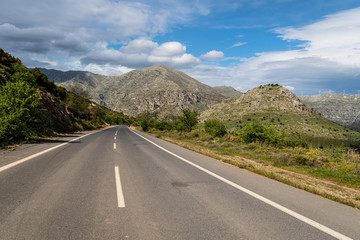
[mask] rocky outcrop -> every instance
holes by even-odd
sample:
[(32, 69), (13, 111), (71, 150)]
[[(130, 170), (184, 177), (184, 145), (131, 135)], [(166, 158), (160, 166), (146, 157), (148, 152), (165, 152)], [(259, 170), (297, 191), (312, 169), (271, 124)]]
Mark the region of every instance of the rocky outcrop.
[(64, 132), (73, 130), (76, 128), (72, 125), (74, 124), (71, 118), (71, 114), (67, 111), (66, 106), (60, 103), (57, 99), (53, 97), (50, 93), (37, 90), (40, 97), (40, 106), (39, 106), (42, 110), (40, 114), (41, 119), (45, 125), (50, 126), (53, 131), (58, 132)]

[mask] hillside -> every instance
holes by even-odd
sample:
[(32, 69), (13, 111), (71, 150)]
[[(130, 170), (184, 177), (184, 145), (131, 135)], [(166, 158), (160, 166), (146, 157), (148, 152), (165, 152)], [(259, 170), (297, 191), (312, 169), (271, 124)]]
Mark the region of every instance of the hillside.
[(116, 111), (120, 111), (133, 116), (148, 111), (154, 116), (159, 119), (171, 119), (181, 114), (181, 109), (188, 108), (198, 111), (202, 111), (215, 104), (220, 102), (226, 98), (214, 89), (206, 85), (201, 83), (180, 71), (161, 65), (157, 65), (147, 68), (134, 70), (120, 76), (103, 76), (86, 72), (63, 72), (52, 70), (52, 71), (41, 69), (50, 79), (55, 81), (59, 85), (89, 97), (93, 101), (106, 106)]
[(53, 82), (48, 80), (45, 74), (41, 73), (37, 68), (30, 70), (23, 66), (20, 59), (15, 58), (1, 49), (0, 50), (0, 146), (8, 144), (20, 142), (31, 138), (51, 135), (55, 133), (64, 133), (88, 129), (93, 129), (99, 127), (104, 124), (115, 124), (128, 123), (130, 118), (121, 113), (115, 112), (92, 102), (61, 87), (56, 86)]
[(339, 139), (359, 137), (357, 133), (329, 121), (324, 118), (313, 108), (305, 104), (297, 97), (284, 87), (277, 85), (268, 85), (255, 88), (243, 94), (233, 97), (213, 106), (208, 110), (201, 113), (200, 120), (204, 121), (207, 119), (216, 119), (224, 121), (231, 131), (237, 131), (250, 122), (256, 121), (261, 122), (267, 122), (275, 126), (282, 131), (288, 136), (301, 138), (308, 137), (313, 139), (318, 138)]
[(343, 126), (351, 128), (355, 130), (360, 131), (360, 95), (330, 94), (322, 94), (324, 95), (301, 96), (299, 97), (302, 101), (316, 109), (322, 114), (322, 116), (330, 120)]

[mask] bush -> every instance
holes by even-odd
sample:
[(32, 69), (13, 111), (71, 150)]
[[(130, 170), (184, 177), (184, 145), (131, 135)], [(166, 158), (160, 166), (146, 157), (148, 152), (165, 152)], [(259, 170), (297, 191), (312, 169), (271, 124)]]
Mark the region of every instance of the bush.
[(264, 123), (253, 122), (249, 122), (245, 127), (241, 129), (240, 135), (246, 143), (257, 142), (255, 141), (261, 142), (265, 142), (273, 144), (278, 144), (281, 140), (282, 137), (280, 133), (278, 133), (272, 125)]
[(186, 131), (186, 128), (183, 122), (178, 119), (174, 121), (171, 124), (173, 130), (177, 130), (178, 132), (182, 132)]
[(171, 130), (172, 128), (171, 124), (169, 122), (165, 121), (157, 121), (156, 123), (155, 121), (154, 127), (157, 129), (162, 131), (167, 130)]
[(150, 125), (148, 121), (149, 120), (143, 119), (140, 124), (141, 127), (143, 131), (148, 132), (150, 128)]
[(220, 121), (215, 119), (205, 120), (205, 126), (204, 124), (205, 131), (213, 137), (222, 137), (227, 133), (226, 128), (223, 122)]
[(198, 122), (198, 114), (196, 111), (188, 109), (182, 109), (183, 115), (179, 117), (180, 122), (183, 124), (184, 129), (188, 132), (190, 132), (193, 128)]

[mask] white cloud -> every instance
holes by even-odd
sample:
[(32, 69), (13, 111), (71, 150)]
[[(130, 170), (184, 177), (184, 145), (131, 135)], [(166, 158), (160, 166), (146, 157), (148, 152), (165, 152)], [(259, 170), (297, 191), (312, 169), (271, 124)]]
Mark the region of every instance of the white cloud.
[(95, 64), (90, 64), (83, 67), (78, 68), (78, 70), (88, 71), (94, 73), (95, 73), (107, 76), (118, 76), (122, 74), (123, 74), (135, 69), (133, 69), (121, 66), (114, 66), (109, 64), (101, 65), (102, 66)]
[(289, 86), (283, 86), (286, 88), (291, 91), (294, 91), (295, 89), (295, 87)]
[(125, 66), (129, 68), (136, 68), (150, 66), (156, 64), (164, 64), (172, 67), (187, 68), (200, 63), (199, 59), (190, 54), (186, 53), (186, 47), (178, 42), (166, 42), (160, 45), (159, 44), (148, 40), (140, 39), (132, 41), (127, 45), (117, 50), (118, 49), (109, 48), (107, 44), (101, 42), (97, 44), (95, 49), (86, 56), (81, 59), (81, 64), (85, 66), (92, 64), (101, 66), (110, 65), (116, 66), (119, 65)]
[(220, 60), (220, 59), (224, 58), (224, 53), (221, 51), (211, 50), (213, 51), (208, 52), (205, 54), (201, 55), (201, 59), (202, 58), (212, 61)]
[(242, 46), (248, 43), (246, 42), (237, 42), (239, 43), (235, 43), (232, 47), (237, 47)]
[(124, 46), (121, 48), (124, 52), (129, 53), (144, 53), (148, 52), (152, 49), (158, 47), (158, 44), (150, 40), (142, 38), (141, 38), (130, 41), (126, 46)]
[(178, 42), (167, 42), (160, 45), (160, 46), (156, 48), (152, 51), (151, 55), (157, 57), (165, 57), (182, 56), (186, 51), (186, 47), (180, 43)]

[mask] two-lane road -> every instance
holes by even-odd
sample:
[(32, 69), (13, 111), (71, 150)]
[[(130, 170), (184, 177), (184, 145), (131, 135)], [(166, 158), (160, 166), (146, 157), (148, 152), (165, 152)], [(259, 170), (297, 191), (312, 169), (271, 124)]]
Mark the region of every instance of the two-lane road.
[(13, 165), (8, 164), (19, 161), (32, 154), (31, 149), (23, 149), (9, 160), (6, 153), (0, 163), (0, 239), (204, 239), (360, 239), (360, 211), (268, 179), (187, 150), (139, 132), (133, 131), (123, 126), (98, 131), (71, 142), (54, 143), (47, 148), (59, 146), (48, 151), (42, 146), (44, 152), (38, 156), (32, 157)]

